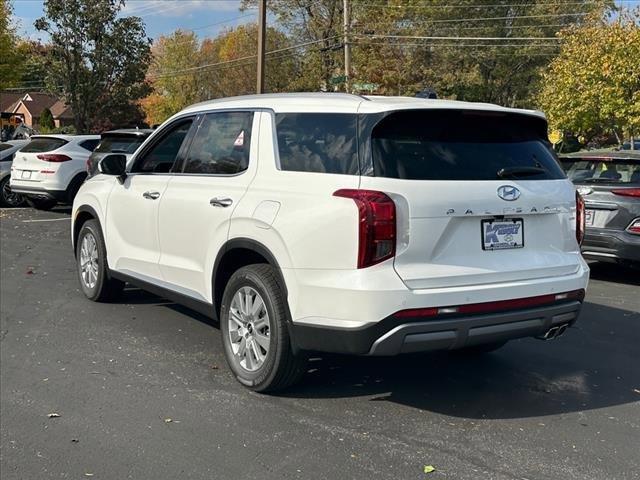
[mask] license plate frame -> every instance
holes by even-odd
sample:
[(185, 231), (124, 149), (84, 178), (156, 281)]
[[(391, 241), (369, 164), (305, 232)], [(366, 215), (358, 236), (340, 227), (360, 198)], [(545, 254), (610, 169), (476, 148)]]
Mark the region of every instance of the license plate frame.
[[(524, 218), (509, 218), (507, 219), (485, 219), (481, 221), (481, 246), (484, 251), (508, 250), (513, 249), (519, 249), (524, 248), (525, 244), (524, 239)], [(493, 235), (497, 242), (487, 241), (487, 234)], [(495, 230), (488, 232), (487, 226), (496, 225)], [(500, 227), (504, 228), (504, 233), (500, 233)], [(519, 227), (514, 230), (515, 226)]]

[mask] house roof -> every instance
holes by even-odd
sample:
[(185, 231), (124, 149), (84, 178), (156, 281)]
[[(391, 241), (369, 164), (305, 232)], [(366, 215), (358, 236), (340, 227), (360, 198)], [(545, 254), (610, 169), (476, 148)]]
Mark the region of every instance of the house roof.
[(20, 93), (10, 92), (4, 91), (0, 91), (0, 112), (12, 112), (13, 108), (24, 94)]
[(19, 94), (18, 99), (12, 106), (10, 104), (11, 112), (15, 112), (20, 104), (24, 105), (26, 109), (30, 112), (33, 117), (40, 117), (44, 109), (47, 108), (51, 111), (53, 118), (73, 118), (71, 110), (64, 102), (53, 95), (36, 92), (29, 92), (25, 93)]

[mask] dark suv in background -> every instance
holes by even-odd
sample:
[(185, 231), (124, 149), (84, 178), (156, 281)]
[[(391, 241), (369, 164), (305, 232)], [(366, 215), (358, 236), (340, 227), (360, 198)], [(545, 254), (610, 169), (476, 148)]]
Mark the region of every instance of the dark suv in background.
[(104, 156), (110, 153), (116, 153), (125, 154), (128, 160), (130, 157), (144, 141), (153, 131), (152, 129), (120, 129), (102, 133), (100, 143), (94, 151), (87, 161), (87, 172), (88, 178), (94, 176), (98, 171), (98, 163)]
[(559, 157), (567, 175), (577, 187), (578, 192), (582, 195), (585, 201), (585, 214), (586, 234), (582, 244), (583, 255), (588, 259), (621, 263), (636, 267), (640, 266), (640, 151), (622, 150), (624, 151), (602, 151), (578, 152)]

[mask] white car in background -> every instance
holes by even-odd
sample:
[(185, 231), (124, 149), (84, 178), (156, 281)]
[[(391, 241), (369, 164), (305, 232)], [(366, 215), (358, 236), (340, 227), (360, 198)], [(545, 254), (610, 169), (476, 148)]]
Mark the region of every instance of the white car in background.
[(155, 131), (128, 161), (123, 154), (109, 154), (99, 162), (99, 174), (84, 183), (73, 205), (72, 236), (82, 292), (94, 302), (115, 298), (127, 281), (220, 319), (223, 348), (231, 370), (241, 383), (257, 391), (277, 390), (293, 383), (304, 370), (307, 351), (376, 355), (463, 349), (480, 353), (493, 350), (513, 339), (525, 337), (556, 338), (578, 319), (590, 271), (579, 251), (584, 231), (584, 203), (558, 164), (547, 138), (547, 122), (543, 113), (484, 104), (413, 98), (308, 93), (247, 96), (201, 103), (179, 112)]
[(13, 192), (22, 194), (34, 208), (46, 210), (53, 208), (57, 203), (71, 204), (78, 190), (86, 178), (86, 164), (87, 160), (100, 141), (100, 135), (38, 135), (32, 137), (30, 142), (22, 148), (15, 154), (12, 169), (10, 185)]
[(12, 140), (0, 143), (0, 207), (20, 207), (26, 202), (23, 196), (12, 191), (9, 185), (12, 162), (16, 152), (22, 147), (27, 144), (30, 140)]

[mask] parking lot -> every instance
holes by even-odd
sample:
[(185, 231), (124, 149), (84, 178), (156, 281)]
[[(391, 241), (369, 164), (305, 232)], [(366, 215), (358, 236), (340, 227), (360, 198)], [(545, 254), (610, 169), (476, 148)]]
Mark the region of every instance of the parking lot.
[(3, 480), (58, 478), (274, 479), (278, 478), (395, 479), (625, 479), (640, 478), (640, 273), (600, 264), (592, 264), (592, 279), (580, 321), (561, 338), (547, 343), (531, 339), (516, 340), (495, 353), (480, 358), (435, 354), (384, 359), (328, 356), (310, 362), (310, 371), (299, 385), (275, 397), (248, 392), (231, 377), (225, 365), (217, 325), (196, 313), (135, 289), (127, 290), (121, 304), (92, 304), (80, 293), (69, 238), (69, 209), (59, 209), (41, 213), (30, 209), (0, 210), (1, 308), (0, 342), (1, 466)]

